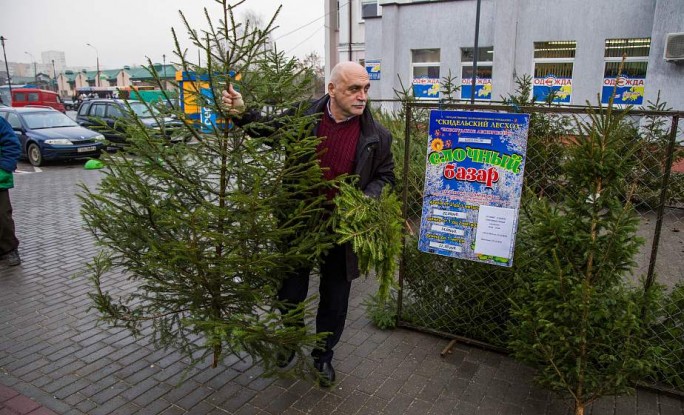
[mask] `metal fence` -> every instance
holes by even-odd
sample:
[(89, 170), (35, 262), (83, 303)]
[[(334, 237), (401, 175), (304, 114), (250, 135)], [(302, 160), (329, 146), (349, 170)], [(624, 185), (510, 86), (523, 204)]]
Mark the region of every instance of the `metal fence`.
[[(525, 188), (537, 195), (552, 200), (559, 194), (561, 167), (568, 138), (577, 133), (577, 123), (588, 120), (589, 111), (603, 111), (599, 108), (546, 106), (517, 107), (500, 103), (479, 105), (388, 101), (374, 102), (376, 108), (382, 108), (378, 116), (395, 136), (394, 151), (407, 228), (406, 243), (400, 266), (398, 301), (398, 325), (427, 332), (505, 352), (508, 348), (507, 326), (510, 321), (510, 294), (515, 287), (510, 269), (423, 253), (416, 248), (422, 206), (429, 114), (431, 109), (480, 110), (500, 112), (520, 112), (532, 115), (525, 170)], [(636, 109), (629, 112), (629, 119), (638, 133), (634, 139), (643, 141), (630, 179), (636, 192), (624, 197), (633, 203), (639, 216), (638, 236), (645, 240), (635, 258), (637, 266), (624, 279), (624, 283), (647, 288), (656, 283), (665, 286), (660, 320), (653, 328), (653, 338), (663, 349), (658, 377), (644, 382), (684, 395), (684, 229), (684, 164), (682, 158), (684, 152), (680, 142), (683, 132), (679, 121), (684, 112)], [(516, 252), (516, 258), (525, 258), (524, 253)]]

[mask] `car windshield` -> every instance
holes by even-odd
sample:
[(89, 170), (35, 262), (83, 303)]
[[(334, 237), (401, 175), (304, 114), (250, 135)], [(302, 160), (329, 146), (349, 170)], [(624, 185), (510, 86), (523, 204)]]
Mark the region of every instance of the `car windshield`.
[(22, 114), (24, 121), (29, 129), (43, 129), (47, 128), (70, 127), (78, 126), (78, 124), (70, 118), (62, 113), (57, 111), (41, 111), (39, 112), (30, 112)]
[(141, 102), (129, 101), (128, 103), (135, 114), (139, 117), (151, 117), (158, 114), (155, 108), (149, 107), (145, 104)]

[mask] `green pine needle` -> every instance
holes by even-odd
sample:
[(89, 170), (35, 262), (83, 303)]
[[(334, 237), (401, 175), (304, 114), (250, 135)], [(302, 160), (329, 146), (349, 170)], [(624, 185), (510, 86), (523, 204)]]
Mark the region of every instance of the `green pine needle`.
[(368, 197), (351, 183), (341, 183), (339, 196), (335, 198), (336, 212), (334, 219), (336, 233), (339, 237), (338, 243), (352, 242), (353, 251), (358, 255), (360, 271), (367, 276), (374, 269), (379, 284), (378, 295), (381, 302), (386, 302), (390, 297), (390, 289), (395, 286), (395, 274), (397, 267), (397, 263), (402, 247), (402, 236), (401, 203), (387, 185), (378, 199)]

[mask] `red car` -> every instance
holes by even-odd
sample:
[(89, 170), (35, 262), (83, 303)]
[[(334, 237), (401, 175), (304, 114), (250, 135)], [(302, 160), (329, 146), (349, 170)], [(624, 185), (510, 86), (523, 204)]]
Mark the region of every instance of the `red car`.
[(56, 92), (34, 88), (17, 88), (12, 90), (12, 100), (11, 105), (14, 107), (24, 107), (28, 106), (49, 107), (65, 113), (66, 111), (64, 104), (59, 96)]

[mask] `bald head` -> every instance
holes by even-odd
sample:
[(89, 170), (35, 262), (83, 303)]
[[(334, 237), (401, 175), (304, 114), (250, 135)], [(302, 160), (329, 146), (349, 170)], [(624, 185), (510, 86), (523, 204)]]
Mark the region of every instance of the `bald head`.
[(335, 65), (331, 71), (330, 80), (331, 83), (336, 84), (340, 81), (346, 78), (355, 74), (360, 75), (368, 75), (364, 67), (357, 63), (352, 61), (344, 61), (346, 62), (341, 62)]
[(328, 86), (328, 93), (330, 97), (330, 109), (332, 114), (336, 121), (342, 121), (350, 117), (362, 114), (365, 108), (367, 97), (367, 93), (370, 86), (370, 82), (368, 74), (365, 68), (359, 64), (351, 61), (348, 61), (339, 63), (332, 69)]

